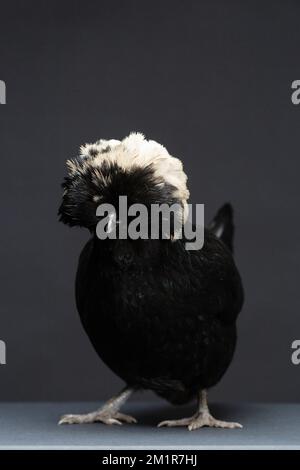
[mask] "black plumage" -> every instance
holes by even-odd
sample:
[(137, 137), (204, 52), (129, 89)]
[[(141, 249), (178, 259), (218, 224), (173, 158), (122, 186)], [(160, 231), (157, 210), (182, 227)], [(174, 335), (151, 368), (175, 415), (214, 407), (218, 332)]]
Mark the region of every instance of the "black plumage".
[[(98, 240), (95, 231), (95, 203), (86, 200), (88, 194), (96, 192), (106, 202), (113, 202), (119, 194), (127, 194), (132, 202), (140, 201), (148, 204), (176, 199), (167, 184), (155, 186), (155, 175), (151, 165), (145, 169), (135, 167), (128, 172), (106, 164), (103, 169), (110, 174), (110, 184), (91, 188), (92, 176), (87, 169), (83, 178), (77, 173), (78, 182), (74, 185), (74, 179), (68, 177), (64, 184), (64, 198), (59, 212), (62, 220), (70, 225), (85, 225), (91, 230), (91, 237), (80, 254), (76, 280), (76, 304), (83, 326), (97, 353), (110, 369), (123, 379), (130, 389), (151, 389), (160, 396), (175, 404), (184, 403), (198, 395), (200, 391), (214, 386), (221, 378), (231, 363), (236, 343), (236, 320), (243, 303), (243, 290), (240, 276), (232, 256), (233, 240), (233, 214), (230, 204), (223, 206), (205, 232), (205, 241), (202, 250), (186, 251), (184, 239), (134, 240)], [(64, 418), (61, 422), (83, 422), (69, 419)], [(71, 213), (76, 210), (76, 220)], [(84, 192), (77, 189), (84, 186)]]

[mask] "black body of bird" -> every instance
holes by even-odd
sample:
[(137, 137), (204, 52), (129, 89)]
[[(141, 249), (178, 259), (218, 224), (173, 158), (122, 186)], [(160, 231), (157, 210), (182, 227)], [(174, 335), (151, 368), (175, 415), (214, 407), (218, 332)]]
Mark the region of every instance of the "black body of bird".
[[(62, 221), (70, 225), (81, 225), (89, 228), (91, 235), (80, 256), (76, 279), (76, 304), (83, 326), (98, 355), (127, 385), (125, 392), (97, 412), (86, 415), (66, 415), (60, 422), (67, 423), (100, 421), (110, 423), (133, 420), (119, 412), (119, 406), (127, 397), (126, 390), (149, 389), (174, 404), (184, 403), (199, 395), (199, 409), (193, 417), (183, 420), (167, 421), (160, 424), (171, 426), (188, 425), (189, 429), (195, 429), (204, 425), (223, 427), (239, 427), (238, 423), (228, 423), (214, 419), (209, 413), (204, 391), (218, 383), (232, 361), (236, 343), (236, 320), (243, 303), (243, 292), (241, 280), (232, 255), (234, 226), (231, 205), (225, 204), (205, 231), (204, 246), (199, 250), (186, 250), (185, 239), (131, 240), (112, 239), (100, 240), (96, 234), (96, 207), (100, 201), (115, 204), (118, 195), (126, 195), (130, 203), (141, 202), (148, 206), (153, 203), (180, 203), (184, 213), (188, 192), (185, 185), (186, 179), (177, 159), (171, 158), (168, 172), (153, 156), (153, 149), (147, 147), (147, 158), (134, 157), (141, 146), (148, 142), (139, 135), (131, 134), (124, 142), (104, 141), (83, 148), (83, 156), (69, 163), (70, 175), (65, 179), (63, 200), (59, 213)], [(171, 173), (176, 159), (174, 173), (182, 172), (177, 182), (166, 175)], [(130, 139), (135, 143), (135, 150), (130, 147)], [(125, 158), (121, 154), (124, 150), (128, 150)], [(134, 163), (129, 161), (132, 152)]]

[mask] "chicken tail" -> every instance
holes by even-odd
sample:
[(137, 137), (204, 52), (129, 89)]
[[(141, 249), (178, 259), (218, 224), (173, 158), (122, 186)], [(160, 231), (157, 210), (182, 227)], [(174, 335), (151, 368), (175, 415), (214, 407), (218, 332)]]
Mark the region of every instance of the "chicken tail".
[(234, 234), (233, 213), (233, 209), (230, 203), (226, 203), (219, 209), (216, 215), (209, 225), (208, 227), (218, 238), (222, 240), (227, 247), (233, 252), (233, 240)]

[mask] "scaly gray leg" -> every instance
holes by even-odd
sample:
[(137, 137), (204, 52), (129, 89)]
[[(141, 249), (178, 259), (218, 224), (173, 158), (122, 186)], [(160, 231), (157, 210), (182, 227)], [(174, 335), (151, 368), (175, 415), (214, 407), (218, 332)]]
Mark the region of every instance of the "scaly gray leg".
[(121, 407), (128, 399), (135, 389), (126, 387), (116, 396), (112, 398), (102, 406), (99, 410), (85, 414), (71, 414), (63, 415), (60, 420), (58, 424), (75, 424), (90, 423), (101, 422), (105, 424), (116, 424), (120, 425), (124, 422), (129, 423), (137, 423), (136, 419), (128, 415), (119, 412)]
[(200, 428), (204, 426), (223, 428), (242, 428), (241, 424), (234, 422), (228, 422), (215, 419), (210, 413), (207, 402), (207, 394), (206, 390), (202, 390), (199, 394), (199, 399), (198, 410), (192, 417), (175, 420), (170, 420), (164, 421), (158, 424), (158, 427), (166, 426), (170, 427), (183, 426), (187, 426), (190, 431)]

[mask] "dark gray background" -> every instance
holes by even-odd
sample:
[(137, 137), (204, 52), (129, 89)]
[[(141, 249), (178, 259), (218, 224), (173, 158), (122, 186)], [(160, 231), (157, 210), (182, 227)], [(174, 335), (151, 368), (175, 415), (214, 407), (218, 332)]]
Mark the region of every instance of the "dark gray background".
[(291, 82), (300, 78), (299, 48), (300, 44), (300, 6), (298, 1), (131, 1), (45, 0), (9, 1), (0, 2), (0, 78), (7, 84), (7, 104), (0, 106), (1, 309), (0, 336), (7, 344), (7, 365), (0, 367), (0, 400), (104, 399), (119, 388), (122, 383), (99, 360), (82, 330), (75, 307), (73, 285), (78, 255), (89, 234), (82, 230), (70, 229), (58, 223), (56, 214), (61, 195), (60, 184), (65, 173), (65, 159), (76, 155), (80, 144), (102, 138), (122, 138), (135, 129), (164, 144), (172, 154), (182, 159), (188, 176), (192, 202), (205, 203), (207, 221), (224, 201), (230, 200), (236, 209), (236, 260), (244, 280), (247, 302), (238, 323), (239, 341), (234, 362), (225, 377), (212, 393), (216, 400), (299, 400), (300, 368), (290, 363), (291, 342), (300, 337), (299, 269), (300, 257), (299, 182), (299, 138), (300, 108), (291, 103)]

